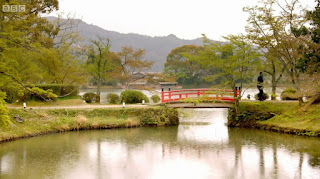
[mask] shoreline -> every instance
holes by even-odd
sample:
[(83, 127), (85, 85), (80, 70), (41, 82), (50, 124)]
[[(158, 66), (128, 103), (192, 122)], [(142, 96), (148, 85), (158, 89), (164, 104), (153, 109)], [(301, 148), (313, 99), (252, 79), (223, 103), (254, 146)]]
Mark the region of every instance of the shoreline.
[[(113, 129), (122, 128), (133, 128), (151, 126), (170, 126), (179, 124), (178, 112), (176, 109), (156, 106), (142, 105), (129, 105), (123, 108), (118, 105), (111, 106), (109, 105), (97, 105), (96, 107), (92, 105), (78, 106), (63, 106), (59, 107), (55, 106), (44, 106), (39, 109), (33, 106), (32, 110), (19, 107), (9, 107), (10, 119), (12, 123), (9, 127), (0, 129), (0, 143), (20, 139), (55, 133), (71, 131), (88, 130)], [(280, 133), (309, 136), (316, 137), (320, 137), (320, 104), (314, 105), (306, 112), (299, 111), (298, 103), (290, 102), (251, 102), (245, 101), (240, 103), (240, 114), (236, 116), (233, 108), (229, 109), (228, 122), (228, 127), (233, 127), (250, 128), (262, 130), (267, 130)], [(22, 123), (16, 122), (14, 118), (17, 115), (25, 120)]]
[[(171, 126), (178, 125), (179, 121), (177, 110), (169, 108), (159, 107), (151, 107), (147, 108), (112, 108), (80, 109), (36, 109), (28, 111), (21, 109), (9, 109), (10, 115), (11, 125), (6, 128), (2, 128), (0, 131), (0, 143), (11, 141), (19, 139), (33, 137), (43, 135), (70, 131), (91, 130), (127, 128), (132, 128), (152, 126)], [(17, 115), (23, 119), (25, 119), (20, 123), (13, 118)]]
[(298, 104), (298, 102), (294, 103), (278, 102), (279, 103), (269, 102), (240, 102), (240, 113), (237, 117), (233, 108), (229, 110), (228, 127), (252, 128), (253, 129), (267, 130), (275, 132), (282, 133), (314, 137), (320, 137), (320, 104), (317, 104), (310, 107), (306, 112), (302, 111)]

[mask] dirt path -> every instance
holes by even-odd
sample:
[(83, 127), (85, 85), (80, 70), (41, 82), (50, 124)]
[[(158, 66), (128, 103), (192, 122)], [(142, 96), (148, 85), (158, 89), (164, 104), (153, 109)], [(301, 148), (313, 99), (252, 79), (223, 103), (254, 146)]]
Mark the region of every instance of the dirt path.
[[(121, 103), (121, 105), (89, 105), (85, 104), (83, 105), (79, 105), (63, 106), (56, 105), (58, 106), (27, 106), (27, 109), (31, 109), (29, 108), (36, 109), (92, 109), (111, 108), (121, 108), (123, 107)], [(153, 107), (157, 105), (158, 104), (144, 104), (146, 105), (138, 104), (128, 104), (124, 107), (127, 108), (144, 108)], [(298, 103), (298, 101), (271, 101), (269, 100), (265, 102), (280, 103)], [(24, 107), (20, 106), (16, 106), (6, 105), (7, 108), (12, 109), (21, 109)], [(240, 102), (259, 102), (261, 101), (251, 100), (244, 100)]]
[[(124, 106), (120, 105), (79, 105), (75, 106), (33, 106), (25, 108), (27, 109), (31, 109), (29, 108), (36, 109), (93, 109), (110, 108), (121, 108)], [(125, 108), (144, 108), (153, 107), (153, 105), (147, 105), (137, 104), (134, 104), (130, 105), (126, 105)], [(7, 106), (7, 108), (12, 109), (19, 109), (23, 108), (22, 106), (20, 107)]]

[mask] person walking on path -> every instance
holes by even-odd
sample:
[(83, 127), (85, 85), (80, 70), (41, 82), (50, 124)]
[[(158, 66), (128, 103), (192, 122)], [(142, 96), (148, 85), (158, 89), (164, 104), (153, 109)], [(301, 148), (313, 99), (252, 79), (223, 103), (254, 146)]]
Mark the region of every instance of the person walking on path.
[(259, 91), (258, 96), (258, 100), (263, 101), (263, 84), (264, 80), (263, 79), (263, 75), (261, 71), (260, 74), (257, 80), (258, 84), (257, 82), (257, 87)]

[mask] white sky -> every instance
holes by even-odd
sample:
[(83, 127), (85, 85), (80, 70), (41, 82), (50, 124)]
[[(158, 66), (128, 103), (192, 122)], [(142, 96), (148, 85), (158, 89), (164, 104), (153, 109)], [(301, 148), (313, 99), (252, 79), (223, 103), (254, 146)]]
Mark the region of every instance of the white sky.
[[(203, 32), (210, 38), (216, 40), (222, 40), (221, 36), (225, 36), (229, 34), (234, 34), (245, 33), (244, 29), (247, 17), (246, 13), (242, 12), (242, 8), (248, 5), (255, 5), (259, 0), (91, 0), (87, 1), (79, 0), (59, 0), (60, 9), (58, 13), (72, 14), (86, 22), (92, 24), (99, 26), (107, 30), (116, 31), (122, 33), (134, 33), (152, 36), (165, 36), (173, 34), (180, 38), (187, 39), (192, 39), (200, 37)], [(310, 7), (314, 7), (314, 0), (301, 0)], [(56, 12), (50, 15), (56, 15)]]

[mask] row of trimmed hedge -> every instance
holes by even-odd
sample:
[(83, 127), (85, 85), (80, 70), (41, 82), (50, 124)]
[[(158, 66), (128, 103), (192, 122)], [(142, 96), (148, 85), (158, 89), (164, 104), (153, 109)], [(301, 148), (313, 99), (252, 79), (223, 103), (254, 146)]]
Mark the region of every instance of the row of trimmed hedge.
[[(118, 104), (121, 102), (125, 102), (126, 104), (130, 104), (141, 103), (143, 99), (146, 102), (144, 103), (149, 103), (150, 101), (148, 97), (140, 91), (130, 90), (126, 90), (121, 93), (120, 96), (114, 93), (109, 93), (106, 98), (109, 104)], [(97, 95), (95, 93), (89, 92), (90, 93), (85, 93), (83, 96), (83, 100), (88, 103), (92, 103), (96, 102)], [(160, 101), (160, 97), (157, 95), (153, 95), (151, 98), (154, 103), (158, 103)]]

